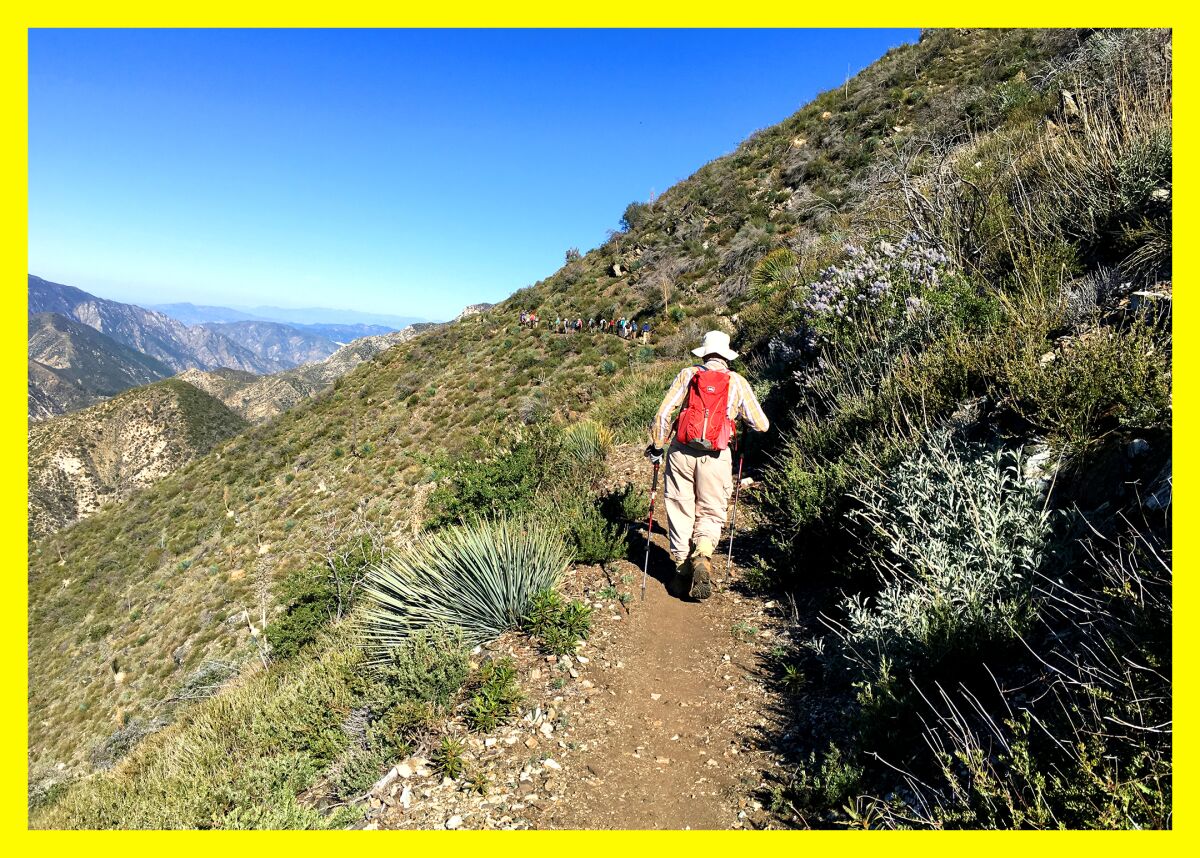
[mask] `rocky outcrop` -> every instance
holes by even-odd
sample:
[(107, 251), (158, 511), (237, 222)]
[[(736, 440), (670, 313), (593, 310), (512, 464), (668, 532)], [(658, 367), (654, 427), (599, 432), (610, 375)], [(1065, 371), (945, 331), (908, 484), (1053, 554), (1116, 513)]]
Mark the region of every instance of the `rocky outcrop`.
[(479, 303), (466, 306), (454, 320), (457, 321), (482, 313), (496, 305), (493, 303)]

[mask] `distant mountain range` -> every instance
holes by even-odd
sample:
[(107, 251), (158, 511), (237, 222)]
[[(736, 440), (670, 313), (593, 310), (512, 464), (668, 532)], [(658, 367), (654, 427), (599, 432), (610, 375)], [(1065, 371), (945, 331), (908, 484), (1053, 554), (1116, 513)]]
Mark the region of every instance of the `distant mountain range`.
[(339, 344), (325, 336), (289, 325), (266, 321), (248, 320), (222, 323), (208, 322), (198, 326), (212, 331), (231, 340), (250, 351), (262, 361), (277, 364), (280, 370), (315, 361), (323, 360), (337, 350)]
[(151, 309), (190, 325), (212, 322), (269, 321), (300, 326), (326, 326), (330, 325), (369, 326), (386, 329), (371, 331), (360, 335), (368, 335), (403, 329), (409, 325), (429, 321), (422, 318), (327, 308), (284, 308), (269, 306), (259, 306), (251, 308), (237, 308), (203, 305), (182, 302), (155, 305), (151, 305)]
[(191, 384), (220, 400), (238, 415), (253, 423), (262, 422), (279, 414), (327, 387), (362, 363), (394, 345), (406, 342), (429, 328), (440, 327), (440, 323), (417, 323), (403, 330), (370, 337), (359, 338), (343, 346), (323, 360), (271, 375), (259, 376), (233, 370), (222, 369), (210, 371), (190, 370), (180, 374), (178, 378)]
[[(146, 384), (182, 371), (222, 371), (251, 378), (271, 375), (326, 360), (342, 346), (364, 338), (386, 336), (409, 325), (408, 317), (364, 314), (353, 311), (260, 307), (249, 310), (187, 304), (162, 305), (162, 311), (100, 298), (77, 288), (29, 275), (30, 340), (29, 345), (29, 420), (34, 421), (85, 408), (132, 387)], [(316, 321), (281, 321), (284, 317), (320, 319)], [(418, 328), (432, 323), (417, 322)]]
[(41, 420), (63, 412), (81, 409), (113, 396), (129, 388), (147, 384), (172, 375), (174, 370), (165, 363), (129, 347), (84, 324), (56, 313), (38, 313), (29, 317), (28, 356), (29, 360), (28, 410), (30, 420)]
[(29, 274), (29, 314), (55, 313), (86, 325), (125, 345), (164, 363), (176, 372), (191, 368), (211, 369), (226, 367), (258, 373), (268, 373), (288, 368), (277, 361), (260, 359), (255, 353), (221, 334), (203, 327), (186, 325), (163, 314), (133, 305), (102, 299), (68, 285), (54, 283)]

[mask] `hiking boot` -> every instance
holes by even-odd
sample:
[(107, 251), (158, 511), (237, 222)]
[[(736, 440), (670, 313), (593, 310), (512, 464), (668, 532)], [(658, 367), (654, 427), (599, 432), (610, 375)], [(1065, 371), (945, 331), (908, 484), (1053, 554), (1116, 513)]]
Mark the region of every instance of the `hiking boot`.
[(693, 577), (690, 558), (676, 563), (676, 572), (667, 587), (669, 593), (678, 598), (684, 598), (688, 596), (692, 587)]
[(692, 573), (688, 596), (697, 600), (705, 600), (711, 595), (712, 591), (711, 577), (712, 569), (711, 557), (703, 555), (696, 555), (691, 558)]

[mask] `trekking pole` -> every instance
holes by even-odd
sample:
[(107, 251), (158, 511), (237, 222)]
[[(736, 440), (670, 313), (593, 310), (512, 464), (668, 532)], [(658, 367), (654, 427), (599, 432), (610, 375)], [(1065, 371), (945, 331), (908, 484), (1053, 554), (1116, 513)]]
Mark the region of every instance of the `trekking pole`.
[(650, 496), (649, 516), (646, 537), (646, 550), (641, 587), (641, 602), (645, 600), (652, 531), (653, 514), (656, 498), (659, 469), (659, 462), (653, 463), (653, 475)]
[(745, 448), (745, 442), (736, 442), (738, 447), (738, 469), (731, 518), (727, 560), (726, 581), (730, 580), (732, 573), (732, 556), (733, 546), (736, 530), (736, 514), (742, 479)]

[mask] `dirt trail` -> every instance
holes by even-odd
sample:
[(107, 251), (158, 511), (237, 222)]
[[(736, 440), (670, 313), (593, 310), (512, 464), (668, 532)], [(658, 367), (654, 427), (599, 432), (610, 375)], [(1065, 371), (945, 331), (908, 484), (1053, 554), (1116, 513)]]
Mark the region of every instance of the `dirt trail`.
[[(574, 736), (587, 750), (572, 757), (561, 800), (544, 817), (543, 826), (568, 828), (707, 829), (741, 827), (755, 811), (753, 795), (759, 787), (764, 760), (755, 738), (768, 726), (760, 663), (774, 636), (760, 604), (724, 588), (702, 604), (669, 596), (660, 577), (649, 579), (645, 602), (634, 601), (620, 636), (604, 650), (610, 669), (596, 672), (594, 705)], [(664, 579), (671, 569), (662, 533), (655, 533), (656, 572)]]

